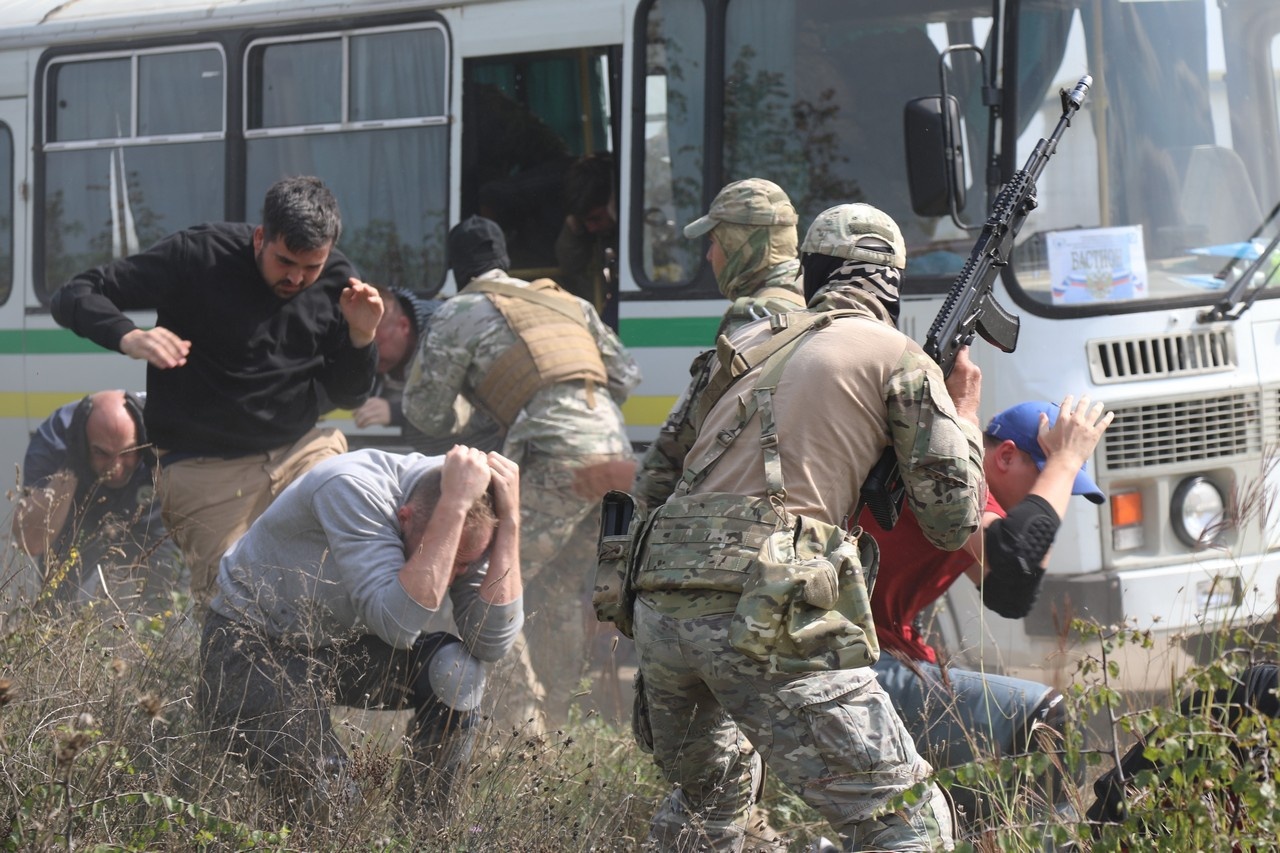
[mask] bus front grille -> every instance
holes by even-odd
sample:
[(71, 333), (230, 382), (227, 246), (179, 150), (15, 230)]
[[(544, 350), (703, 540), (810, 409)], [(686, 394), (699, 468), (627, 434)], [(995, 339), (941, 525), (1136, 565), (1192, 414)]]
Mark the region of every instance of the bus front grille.
[(1187, 376), (1235, 370), (1237, 363), (1232, 327), (1090, 341), (1087, 348), (1091, 377), (1095, 384), (1109, 384), (1168, 376)]
[[(1129, 407), (1115, 407), (1116, 418), (1103, 437), (1101, 458), (1107, 472), (1111, 474), (1129, 470), (1212, 460), (1224, 462), (1261, 454), (1263, 442), (1262, 403), (1257, 392), (1239, 392), (1213, 396), (1145, 403)], [(1271, 388), (1269, 402), (1277, 393)]]

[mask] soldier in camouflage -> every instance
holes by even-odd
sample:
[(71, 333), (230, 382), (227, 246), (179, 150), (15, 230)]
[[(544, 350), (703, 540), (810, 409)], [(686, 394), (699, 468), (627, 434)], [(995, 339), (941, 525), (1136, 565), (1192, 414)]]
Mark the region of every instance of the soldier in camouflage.
[(384, 312), (375, 331), (375, 342), (378, 348), (378, 360), (373, 395), (351, 414), (358, 429), (373, 426), (392, 426), (400, 429), (403, 442), (413, 451), (428, 456), (444, 456), (456, 443), (486, 451), (497, 451), (502, 445), (504, 434), (500, 427), (481, 412), (473, 412), (466, 433), (428, 438), (405, 419), (402, 404), (402, 395), (406, 379), (434, 314), (444, 300), (423, 298), (405, 289), (379, 287), (378, 291), (383, 300)]
[[(699, 473), (652, 515), (636, 547), (634, 633), (650, 711), (655, 760), (668, 780), (680, 786), (651, 824), (650, 848), (742, 850), (746, 818), (758, 788), (762, 762), (828, 820), (848, 849), (916, 851), (951, 848), (950, 816), (940, 791), (931, 784), (917, 803), (890, 810), (895, 798), (931, 774), (869, 666), (793, 668), (742, 643), (743, 620), (739, 601), (758, 594), (766, 556), (759, 533), (762, 505), (812, 526), (842, 527), (857, 505), (859, 486), (885, 448), (894, 447), (910, 504), (927, 538), (942, 549), (958, 549), (979, 526), (985, 492), (980, 431), (959, 417), (937, 365), (893, 325), (906, 249), (894, 220), (869, 205), (842, 205), (820, 214), (802, 245), (802, 267), (814, 270), (811, 311), (841, 311), (801, 339), (774, 380), (771, 405), (743, 422), (741, 407), (759, 396), (769, 363), (751, 368), (703, 414), (689, 458)], [(785, 322), (747, 325), (729, 340), (737, 353), (748, 353)], [(736, 429), (737, 437), (721, 450), (722, 438)], [(759, 752), (743, 750), (743, 733)], [(752, 642), (768, 644), (770, 635), (760, 633)]]
[(520, 684), (530, 673), (514, 673), (508, 700), (519, 709), (541, 699), (547, 724), (562, 725), (587, 664), (583, 593), (594, 569), (601, 497), (610, 489), (627, 490), (634, 476), (635, 462), (619, 406), (642, 378), (634, 360), (588, 302), (565, 293), (547, 279), (531, 283), (508, 278), (505, 239), (499, 227), (490, 220), (472, 216), (449, 233), (449, 262), (462, 291), (438, 308), (407, 381), (402, 401), (407, 419), (427, 435), (448, 435), (465, 429), (477, 407), (507, 428), (503, 453), (521, 468), (521, 558), (525, 587), (527, 653), (539, 684)]
[[(747, 323), (779, 313), (798, 310), (804, 307), (799, 278), (797, 214), (785, 192), (776, 184), (765, 179), (753, 178), (727, 184), (716, 196), (707, 214), (685, 226), (684, 236), (693, 239), (709, 235), (707, 258), (713, 269), (721, 293), (732, 302), (723, 317), (716, 335), (729, 335)], [(694, 438), (692, 408), (704, 389), (711, 374), (713, 350), (700, 354), (690, 366), (692, 381), (643, 457), (632, 492), (639, 503), (648, 506), (659, 506), (671, 495), (683, 469), (684, 461)]]

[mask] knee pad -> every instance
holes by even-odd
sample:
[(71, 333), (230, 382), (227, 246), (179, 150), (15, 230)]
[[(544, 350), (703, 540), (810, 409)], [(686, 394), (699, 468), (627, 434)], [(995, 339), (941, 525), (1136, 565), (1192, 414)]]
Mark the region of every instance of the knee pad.
[(468, 653), (461, 642), (452, 642), (441, 646), (433, 655), (427, 671), (428, 680), (432, 690), (438, 700), (451, 710), (462, 712), (474, 711), (482, 699), (487, 676), (484, 664)]
[(1035, 727), (1043, 725), (1059, 733), (1063, 732), (1067, 719), (1065, 697), (1058, 690), (1050, 688), (1030, 713), (1021, 731), (1016, 733), (1013, 748), (1018, 751), (1039, 750), (1034, 734)]

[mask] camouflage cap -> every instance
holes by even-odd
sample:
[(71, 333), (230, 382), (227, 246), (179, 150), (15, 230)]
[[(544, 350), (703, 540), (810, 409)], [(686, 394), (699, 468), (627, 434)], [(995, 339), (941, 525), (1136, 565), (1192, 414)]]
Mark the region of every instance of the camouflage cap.
[(871, 205), (862, 203), (850, 203), (833, 207), (818, 215), (809, 229), (800, 248), (801, 253), (811, 253), (867, 262), (902, 269), (906, 267), (905, 241), (895, 221), (887, 214)]
[(708, 213), (685, 226), (683, 233), (688, 238), (698, 238), (708, 233), (720, 222), (752, 226), (778, 226), (795, 225), (798, 221), (798, 216), (786, 193), (776, 184), (766, 179), (751, 178), (727, 184), (715, 197)]

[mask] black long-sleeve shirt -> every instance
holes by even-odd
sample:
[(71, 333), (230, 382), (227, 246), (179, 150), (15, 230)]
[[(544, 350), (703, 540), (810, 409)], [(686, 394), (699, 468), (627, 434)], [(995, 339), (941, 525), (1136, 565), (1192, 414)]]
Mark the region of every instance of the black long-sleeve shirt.
[(317, 282), (286, 301), (276, 296), (262, 277), (254, 256), (252, 224), (217, 223), (197, 226), (168, 236), (147, 250), (77, 275), (55, 292), (50, 308), (56, 322), (108, 349), (119, 351), (122, 337), (137, 327), (122, 311), (156, 310), (156, 322), (192, 344), (185, 366), (168, 369), (147, 368), (146, 429), (157, 448), (184, 454), (234, 456), (289, 445), (315, 426), (319, 413), (317, 386), (338, 406), (355, 408), (371, 393), (377, 360), (376, 345), (354, 348), (338, 300), (355, 270), (343, 254), (333, 249)]

